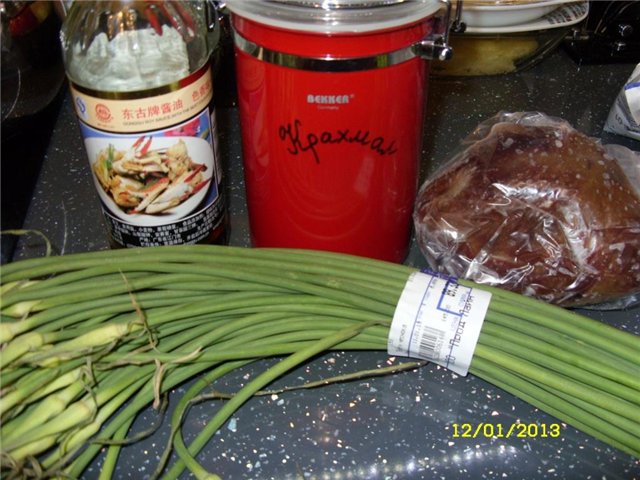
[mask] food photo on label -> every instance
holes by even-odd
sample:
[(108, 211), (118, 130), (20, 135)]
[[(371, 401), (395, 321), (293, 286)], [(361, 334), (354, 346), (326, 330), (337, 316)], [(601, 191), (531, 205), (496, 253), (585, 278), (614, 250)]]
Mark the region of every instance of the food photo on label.
[[(129, 215), (170, 215), (183, 216), (182, 210), (189, 212), (199, 204), (206, 191), (202, 191), (211, 181), (211, 173), (213, 169), (213, 155), (206, 155), (210, 146), (205, 140), (189, 137), (170, 137), (164, 148), (157, 138), (142, 136), (131, 144), (131, 140), (127, 141), (124, 149), (118, 149), (110, 139), (104, 142), (96, 141), (94, 145), (87, 145), (90, 156), (97, 149), (92, 167), (96, 178), (102, 188), (101, 194), (108, 195), (102, 200), (109, 203), (112, 212), (125, 218)], [(195, 163), (188, 152), (202, 150), (202, 154), (196, 157), (201, 159), (209, 157), (209, 163)]]

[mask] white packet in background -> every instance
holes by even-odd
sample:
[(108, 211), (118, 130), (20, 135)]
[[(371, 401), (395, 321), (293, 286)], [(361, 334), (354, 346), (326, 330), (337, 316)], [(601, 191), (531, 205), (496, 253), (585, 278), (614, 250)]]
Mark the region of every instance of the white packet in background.
[(609, 113), (609, 115), (604, 127), (604, 131), (626, 136), (640, 141), (640, 64), (638, 64), (628, 80), (620, 92)]

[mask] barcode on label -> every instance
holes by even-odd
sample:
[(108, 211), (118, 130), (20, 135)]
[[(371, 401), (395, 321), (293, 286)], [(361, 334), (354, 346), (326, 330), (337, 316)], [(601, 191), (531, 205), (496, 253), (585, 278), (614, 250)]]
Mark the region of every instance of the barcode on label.
[(419, 353), (421, 358), (433, 360), (439, 359), (440, 347), (443, 342), (445, 333), (441, 330), (425, 326), (422, 330), (422, 333), (419, 344)]
[(472, 360), (485, 316), (491, 300), (491, 294), (486, 291), (465, 286), (448, 277), (444, 278), (425, 272), (412, 272), (406, 283), (395, 310), (387, 341), (389, 354), (424, 359), (442, 366), (462, 376), (466, 375)]

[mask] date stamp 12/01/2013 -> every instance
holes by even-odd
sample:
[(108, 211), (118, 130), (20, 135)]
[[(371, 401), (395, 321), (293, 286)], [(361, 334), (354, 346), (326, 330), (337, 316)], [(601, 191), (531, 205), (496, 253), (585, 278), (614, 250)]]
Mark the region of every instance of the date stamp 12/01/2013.
[(562, 425), (559, 423), (542, 424), (534, 423), (514, 423), (508, 424), (496, 423), (480, 422), (475, 424), (469, 423), (452, 423), (452, 438), (548, 438), (546, 437), (556, 438), (561, 435)]

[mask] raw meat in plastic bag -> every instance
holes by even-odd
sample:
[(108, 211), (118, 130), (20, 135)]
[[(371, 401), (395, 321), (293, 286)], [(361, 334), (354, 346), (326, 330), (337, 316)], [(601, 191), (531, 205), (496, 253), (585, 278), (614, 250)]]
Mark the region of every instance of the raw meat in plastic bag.
[(612, 145), (611, 154), (598, 142), (577, 131), (566, 122), (537, 112), (501, 113), (480, 125), (465, 141), (458, 153), (422, 185), (417, 198), (414, 219), (418, 244), (432, 269), (485, 284), (498, 286), (560, 305), (573, 307), (598, 304), (600, 308), (622, 308), (640, 300), (640, 186), (631, 183), (640, 179), (640, 155), (624, 147)]

